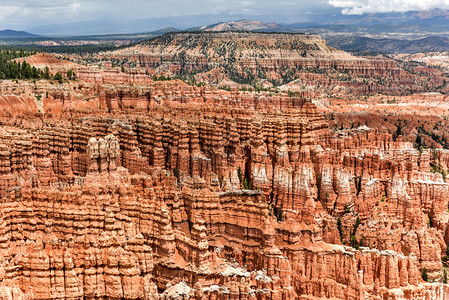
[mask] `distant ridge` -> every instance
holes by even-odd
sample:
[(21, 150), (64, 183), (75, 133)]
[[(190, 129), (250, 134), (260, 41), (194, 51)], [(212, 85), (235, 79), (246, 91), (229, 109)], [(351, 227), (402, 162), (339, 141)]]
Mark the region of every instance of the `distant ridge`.
[(29, 33), (29, 32), (22, 31), (18, 31), (7, 29), (5, 30), (1, 30), (0, 33), (0, 39), (8, 39), (27, 38), (34, 38), (41, 37), (41, 36)]
[(366, 51), (382, 53), (405, 53), (428, 52), (440, 52), (449, 51), (449, 37), (432, 36), (420, 39), (412, 40), (388, 39), (390, 38), (377, 39), (355, 36), (356, 37), (344, 36), (338, 36), (336, 37), (328, 37), (326, 38), (328, 45), (347, 51)]
[(222, 22), (210, 25), (192, 28), (191, 30), (206, 31), (266, 31), (287, 32), (293, 31), (283, 26), (273, 22), (269, 23), (265, 23), (260, 21), (254, 20), (243, 19), (243, 20), (234, 21), (230, 22)]

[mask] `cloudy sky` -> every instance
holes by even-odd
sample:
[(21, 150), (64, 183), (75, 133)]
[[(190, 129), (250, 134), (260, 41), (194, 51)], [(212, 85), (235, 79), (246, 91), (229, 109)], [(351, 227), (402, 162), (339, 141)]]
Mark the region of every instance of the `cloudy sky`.
[(449, 9), (449, 0), (329, 0), (328, 3), (333, 6), (342, 8), (342, 14), (352, 14), (359, 15), (365, 13), (371, 13), (375, 12), (379, 13), (392, 12), (421, 11), (439, 8), (440, 9)]
[[(292, 23), (310, 21), (312, 16), (325, 12), (336, 14), (360, 14), (374, 12), (382, 12), (420, 10), (427, 10), (435, 8), (449, 9), (449, 0), (316, 0), (312, 1), (308, 0), (162, 0), (72, 0), (0, 0), (0, 29), (29, 30), (35, 28), (48, 28), (56, 24), (71, 24), (92, 21), (97, 21), (91, 26), (98, 26), (99, 22), (106, 24), (126, 20), (133, 20), (155, 18), (170, 18), (186, 16), (200, 16), (205, 15), (216, 16), (214, 20), (220, 21), (225, 16), (243, 16), (248, 17), (267, 16), (278, 22), (283, 21)], [(198, 25), (205, 25), (214, 18), (201, 23), (202, 19), (197, 19)], [(186, 27), (192, 26), (187, 22)]]

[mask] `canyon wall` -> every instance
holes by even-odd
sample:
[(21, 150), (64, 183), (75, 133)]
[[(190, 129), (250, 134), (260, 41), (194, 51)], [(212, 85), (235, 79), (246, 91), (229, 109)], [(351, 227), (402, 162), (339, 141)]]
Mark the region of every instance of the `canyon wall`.
[[(117, 51), (89, 55), (88, 61), (98, 59), (112, 67), (84, 66), (42, 54), (23, 59), (38, 67), (49, 65), (51, 70), (65, 73), (69, 68), (76, 71), (76, 80), (1, 81), (0, 92), (0, 299), (403, 299), (448, 299), (447, 270), (449, 207), (449, 186), (445, 175), (449, 165), (449, 150), (417, 148), (400, 135), (369, 128), (362, 117), (358, 126), (344, 126), (336, 121), (342, 116), (332, 114), (333, 125), (319, 111), (333, 95), (349, 97), (377, 93), (397, 94), (428, 91), (446, 83), (442, 76), (420, 68), (419, 74), (401, 69), (394, 61), (381, 57), (362, 58), (328, 47), (323, 39), (313, 35), (217, 32), (204, 34), (186, 33), (169, 34)], [(184, 81), (170, 79), (160, 74), (185, 76)], [(402, 123), (396, 120), (395, 126), (401, 130)], [(413, 133), (417, 126), (404, 129)]]
[[(440, 173), (430, 172), (436, 162), (447, 167), (449, 154), (444, 150), (418, 152), (411, 144), (363, 127), (335, 134), (329, 130), (324, 118), (310, 100), (276, 96), (262, 99), (234, 97), (235, 105), (214, 93), (208, 98), (208, 88), (193, 88), (175, 81), (140, 88), (86, 83), (73, 87), (92, 99), (78, 98), (73, 90), (51, 90), (43, 100), (44, 115), (29, 113), (28, 117), (2, 118), (0, 134), (0, 237), (0, 295), (7, 299), (176, 299), (188, 297), (199, 299), (289, 299), (300, 298), (373, 299), (447, 299), (449, 291), (445, 283), (442, 261), (448, 240), (448, 185)], [(425, 268), (430, 282), (425, 282), (421, 275)]]

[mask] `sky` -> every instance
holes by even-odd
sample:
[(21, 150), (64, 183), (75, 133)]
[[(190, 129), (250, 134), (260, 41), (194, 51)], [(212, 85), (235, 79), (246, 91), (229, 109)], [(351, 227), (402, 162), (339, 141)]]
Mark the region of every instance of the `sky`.
[[(166, 20), (188, 16), (215, 16), (211, 18), (205, 18), (205, 23), (201, 23), (201, 17), (195, 20), (200, 25), (208, 25), (210, 21), (226, 19), (226, 17), (243, 16), (247, 18), (265, 16), (265, 20), (272, 17), (272, 21), (290, 23), (311, 21), (314, 15), (325, 13), (349, 15), (357, 15), (376, 12), (402, 12), (416, 10), (449, 9), (449, 0), (316, 0), (312, 1), (308, 0), (161, 0), (128, 0), (124, 1), (118, 0), (0, 0), (0, 29), (28, 30), (33, 29), (47, 31), (59, 24), (70, 24), (74, 26), (81, 22), (92, 22), (91, 27), (99, 26), (101, 22), (105, 24), (125, 24), (123, 20), (133, 20), (157, 18)], [(187, 21), (184, 27), (188, 28), (191, 24)], [(116, 30), (113, 25), (109, 30)], [(130, 26), (129, 30), (135, 28)], [(161, 27), (165, 22), (161, 22)], [(182, 20), (180, 24), (182, 28)]]
[(349, 14), (360, 15), (366, 13), (380, 13), (395, 12), (418, 11), (424, 11), (434, 9), (449, 9), (449, 0), (329, 0), (328, 4), (332, 6), (342, 8), (342, 14)]

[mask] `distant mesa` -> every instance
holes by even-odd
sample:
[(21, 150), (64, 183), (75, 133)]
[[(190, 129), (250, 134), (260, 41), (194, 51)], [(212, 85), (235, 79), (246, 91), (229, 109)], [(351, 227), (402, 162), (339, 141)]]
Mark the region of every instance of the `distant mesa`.
[(254, 20), (249, 20), (245, 19), (241, 20), (229, 22), (222, 22), (215, 24), (194, 28), (194, 30), (205, 31), (267, 31), (290, 32), (290, 29), (278, 24), (273, 22), (269, 23), (265, 23), (260, 21)]

